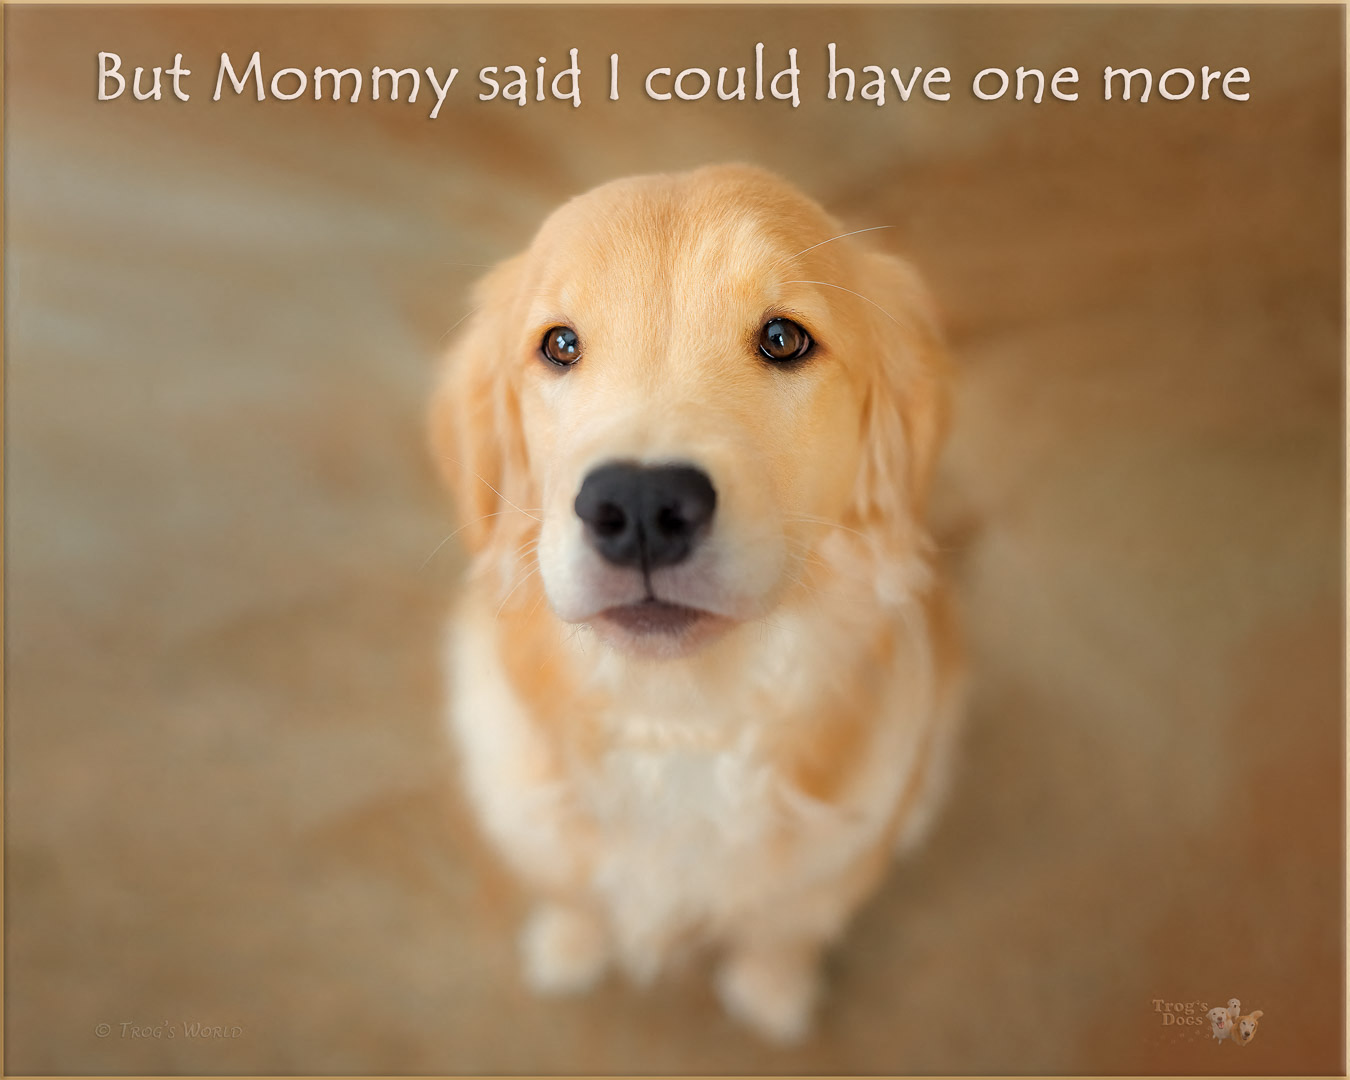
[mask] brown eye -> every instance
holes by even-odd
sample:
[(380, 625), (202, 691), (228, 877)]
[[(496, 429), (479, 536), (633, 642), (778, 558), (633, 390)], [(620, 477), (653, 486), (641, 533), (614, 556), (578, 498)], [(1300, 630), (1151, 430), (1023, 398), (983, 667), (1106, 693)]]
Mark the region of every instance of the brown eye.
[(567, 326), (555, 326), (546, 331), (541, 344), (541, 352), (547, 360), (556, 365), (566, 367), (573, 365), (581, 356), (580, 341), (575, 331)]
[(759, 352), (766, 359), (775, 363), (784, 363), (800, 359), (813, 349), (814, 342), (806, 330), (796, 322), (783, 318), (775, 318), (766, 323), (761, 331), (759, 341)]

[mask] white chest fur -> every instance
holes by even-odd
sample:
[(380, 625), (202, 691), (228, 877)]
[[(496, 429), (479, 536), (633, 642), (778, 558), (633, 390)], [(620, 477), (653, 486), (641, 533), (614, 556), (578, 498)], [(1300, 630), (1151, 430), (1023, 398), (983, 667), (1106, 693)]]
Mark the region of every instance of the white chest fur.
[(924, 725), (920, 653), (896, 666), (896, 687), (871, 730), (863, 767), (840, 798), (825, 806), (791, 786), (765, 745), (778, 716), (747, 720), (744, 701), (695, 702), (670, 694), (647, 696), (665, 707), (640, 709), (632, 696), (619, 696), (604, 720), (607, 750), (583, 765), (558, 762), (505, 677), (488, 634), (468, 622), (451, 636), (451, 721), (460, 747), (469, 795), (486, 830), (525, 879), (545, 888), (583, 889), (606, 913), (620, 951), (635, 975), (651, 974), (678, 941), (739, 932), (783, 907), (782, 898), (809, 899), (813, 889), (838, 877), (885, 829), (913, 768)]

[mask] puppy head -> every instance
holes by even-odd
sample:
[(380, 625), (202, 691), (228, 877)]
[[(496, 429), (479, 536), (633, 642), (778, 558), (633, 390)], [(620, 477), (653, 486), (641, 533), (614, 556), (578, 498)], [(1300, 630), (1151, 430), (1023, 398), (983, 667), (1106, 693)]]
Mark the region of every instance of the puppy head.
[(799, 586), (807, 559), (830, 536), (862, 545), (857, 564), (900, 565), (921, 555), (923, 503), (946, 423), (944, 359), (926, 295), (913, 272), (897, 259), (868, 253), (810, 200), (767, 172), (721, 166), (676, 176), (640, 177), (608, 184), (563, 206), (545, 223), (526, 252), (502, 264), (479, 286), (476, 310), (453, 351), (433, 407), (433, 444), (459, 507), (468, 548), (499, 573), (504, 588), (534, 559), (552, 610), (565, 622), (588, 624), (615, 647), (639, 654), (678, 656), (738, 623), (762, 618)]
[(1233, 998), (1228, 1001), (1227, 1006), (1227, 1010), (1231, 1021), (1236, 1021), (1240, 1013), (1241, 1004), (1239, 999)]
[(1228, 1029), (1229, 1025), (1229, 1018), (1226, 1008), (1221, 1006), (1215, 1006), (1209, 1010), (1208, 1015), (1216, 1031), (1224, 1031)]
[(1244, 1045), (1250, 1042), (1256, 1032), (1259, 1020), (1264, 1013), (1260, 1010), (1255, 1010), (1254, 1012), (1239, 1019), (1234, 1034), (1237, 1041)]

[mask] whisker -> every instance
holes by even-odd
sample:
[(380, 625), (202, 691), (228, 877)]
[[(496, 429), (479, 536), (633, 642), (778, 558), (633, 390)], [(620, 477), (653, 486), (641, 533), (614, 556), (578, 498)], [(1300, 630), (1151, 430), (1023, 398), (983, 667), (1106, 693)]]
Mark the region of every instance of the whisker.
[(817, 248), (837, 240), (869, 232), (895, 228), (895, 225), (881, 225), (857, 230), (837, 235), (813, 245), (789, 257), (786, 261), (791, 261)]
[(773, 630), (781, 632), (786, 629), (779, 623), (774, 622), (766, 617), (757, 617), (751, 621), (763, 629)]
[[(540, 569), (537, 560), (533, 560), (527, 564), (525, 572), (507, 593), (500, 604), (494, 617), (494, 622), (498, 620), (502, 612), (512, 596), (522, 586)], [(518, 562), (536, 550), (539, 542), (538, 538), (526, 540), (517, 546), (512, 552)]]
[(445, 537), (438, 544), (419, 567), (419, 572), (424, 569), (442, 548), (455, 536), (465, 529), (484, 520), (512, 512), (513, 511), (499, 511), (483, 515), (461, 525)]
[(789, 515), (785, 520), (798, 521), (822, 525), (842, 530), (858, 536), (865, 540), (869, 539), (866, 534), (856, 529), (826, 518), (807, 515)]
[(864, 301), (883, 313), (898, 326), (903, 326), (896, 318), (878, 304), (863, 295), (845, 287), (827, 282), (800, 279), (783, 283), (786, 284), (810, 284), (834, 288), (848, 293)]
[(494, 617), (494, 623), (499, 620), (500, 616), (506, 605), (517, 590), (527, 582), (538, 572), (538, 567), (536, 563), (505, 596)]
[(465, 321), (474, 314), (481, 309), (481, 305), (470, 309), (445, 331), (437, 340), (437, 345), (439, 345), (456, 329)]
[(527, 618), (532, 618), (547, 595), (544, 589), (541, 589), (537, 598), (527, 615)]
[(447, 461), (457, 465), (469, 472), (511, 507), (516, 510), (537, 521), (543, 522), (539, 518), (520, 507), (509, 499), (483, 477), (467, 466), (463, 461), (450, 457), (444, 457), (442, 461)]
[(791, 577), (794, 585), (802, 589), (806, 598), (814, 605), (818, 616), (825, 620), (827, 616), (824, 604), (822, 600), (823, 592), (820, 588), (809, 581), (801, 574), (792, 574)]
[[(822, 618), (829, 618), (824, 601), (827, 597), (831, 606), (842, 604), (847, 609), (870, 610), (876, 606), (872, 591), (875, 585), (875, 579), (872, 575), (852, 572), (847, 568), (831, 562), (815, 551), (802, 545), (800, 541), (793, 541), (802, 547), (803, 561), (799, 570), (789, 573), (788, 577), (794, 586), (801, 589), (804, 597), (812, 603)], [(824, 588), (809, 579), (809, 570), (812, 565), (820, 567), (831, 575), (854, 587), (864, 589), (864, 595), (860, 595), (855, 591), (842, 591)]]

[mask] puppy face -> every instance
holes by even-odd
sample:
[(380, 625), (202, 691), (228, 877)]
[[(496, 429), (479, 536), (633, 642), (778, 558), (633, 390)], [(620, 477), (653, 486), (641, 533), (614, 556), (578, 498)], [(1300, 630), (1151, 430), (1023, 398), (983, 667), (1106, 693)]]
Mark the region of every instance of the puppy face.
[(1251, 1041), (1256, 1032), (1259, 1020), (1263, 1013), (1260, 1009), (1251, 1014), (1240, 1018), (1234, 1032), (1234, 1037), (1240, 1044), (1245, 1045)]
[(1211, 1021), (1215, 1034), (1225, 1033), (1229, 1031), (1230, 1025), (1228, 1014), (1226, 1008), (1221, 1006), (1217, 1006), (1210, 1009), (1207, 1015)]
[(621, 651), (658, 656), (679, 656), (739, 623), (762, 618), (798, 586), (813, 549), (831, 532), (852, 533), (892, 560), (914, 554), (916, 523), (946, 417), (940, 350), (925, 297), (913, 274), (900, 261), (866, 253), (815, 205), (769, 174), (745, 168), (716, 168), (674, 177), (645, 177), (609, 184), (564, 206), (547, 221), (526, 253), (499, 267), (480, 289), (480, 308), (450, 363), (432, 420), (436, 451), (460, 503), (471, 547), (497, 559), (504, 584), (520, 576), (519, 561), (535, 560), (549, 604), (561, 621), (586, 624)]

